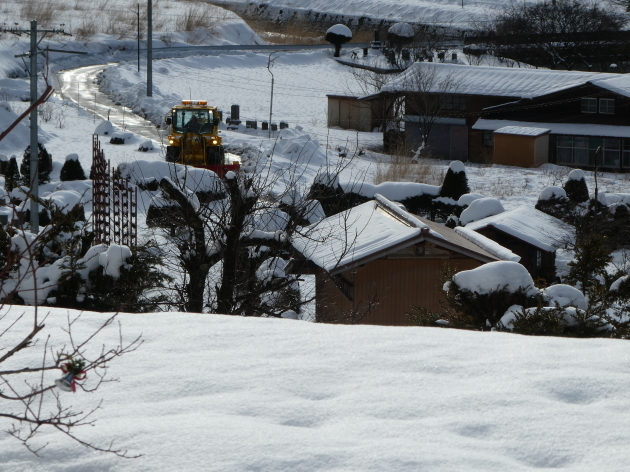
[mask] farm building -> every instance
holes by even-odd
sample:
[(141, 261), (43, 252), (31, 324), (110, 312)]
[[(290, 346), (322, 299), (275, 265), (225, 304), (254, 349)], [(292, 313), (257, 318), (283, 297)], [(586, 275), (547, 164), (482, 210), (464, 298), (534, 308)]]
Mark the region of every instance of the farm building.
[(494, 252), (492, 240), (484, 249), (444, 226), (415, 216), (377, 194), (374, 200), (329, 217), (320, 222), (308, 236), (295, 238), (293, 244), (299, 256), (289, 264), (288, 272), (316, 275), (316, 317), (319, 322), (352, 322), (383, 325), (407, 325), (407, 314), (415, 306), (438, 310), (443, 296), (441, 282), (445, 272), (455, 272), (475, 268), (485, 263), (502, 259), (500, 252)]
[[(405, 101), (405, 144), (410, 149), (417, 149), (428, 129), (428, 145), (436, 157), (476, 162), (501, 163), (531, 167), (546, 162), (585, 168), (599, 167), (608, 170), (630, 171), (630, 77), (626, 74), (478, 66), (417, 62), (382, 89), (381, 93), (361, 98), (378, 109), (380, 101), (403, 97)], [(505, 127), (520, 128), (520, 133), (505, 133)], [(533, 139), (532, 134), (537, 130), (549, 130)], [(541, 149), (546, 142), (546, 155)], [(528, 135), (524, 128), (532, 128)], [(596, 157), (598, 147), (602, 152)]]

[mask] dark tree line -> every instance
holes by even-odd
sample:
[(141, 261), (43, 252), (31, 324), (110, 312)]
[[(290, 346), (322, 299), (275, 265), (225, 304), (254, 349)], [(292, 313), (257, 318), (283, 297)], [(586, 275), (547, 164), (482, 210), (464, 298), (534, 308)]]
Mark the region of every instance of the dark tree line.
[(627, 46), (627, 34), (624, 30), (628, 22), (626, 15), (612, 8), (580, 0), (556, 0), (549, 2), (515, 4), (512, 8), (499, 13), (490, 23), (491, 33), (487, 33), (487, 40), (496, 56), (520, 62), (557, 69), (577, 69), (599, 71), (608, 71), (612, 62), (621, 69), (626, 61), (630, 61), (630, 50)]

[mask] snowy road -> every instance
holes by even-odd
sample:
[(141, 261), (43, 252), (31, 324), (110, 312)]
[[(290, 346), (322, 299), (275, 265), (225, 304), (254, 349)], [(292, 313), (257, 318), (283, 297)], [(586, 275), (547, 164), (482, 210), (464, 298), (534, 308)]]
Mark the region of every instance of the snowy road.
[(90, 113), (94, 113), (102, 119), (108, 119), (118, 128), (158, 142), (162, 141), (160, 136), (154, 124), (133, 113), (128, 107), (117, 105), (105, 95), (99, 91), (96, 81), (96, 75), (109, 65), (95, 65), (60, 71), (57, 76), (60, 85), (58, 94), (61, 98), (69, 100), (80, 106)]

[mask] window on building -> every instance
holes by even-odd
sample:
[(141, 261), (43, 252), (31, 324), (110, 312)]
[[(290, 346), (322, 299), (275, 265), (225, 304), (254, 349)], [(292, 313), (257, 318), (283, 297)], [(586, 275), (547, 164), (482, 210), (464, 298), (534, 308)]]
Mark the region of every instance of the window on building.
[(571, 136), (559, 135), (557, 138), (557, 162), (560, 164), (573, 164), (573, 137)]
[(603, 99), (603, 98), (599, 100), (599, 112), (602, 114), (614, 114), (614, 104), (615, 100), (613, 99)]
[(441, 110), (454, 110), (465, 111), (466, 109), (467, 101), (466, 97), (454, 96), (446, 96), (444, 97), (440, 97), (439, 102), (439, 106)]
[(482, 136), (483, 146), (488, 147), (493, 147), (494, 143), (493, 138), (493, 132), (491, 131), (483, 131)]
[(582, 113), (597, 113), (597, 98), (582, 98), (581, 101), (581, 109)]
[(559, 135), (557, 139), (557, 162), (560, 164), (573, 164), (583, 166), (593, 165), (594, 161), (594, 153), (598, 146), (601, 146), (601, 138), (592, 138), (580, 136), (571, 136)]
[(536, 267), (538, 268), (542, 267), (542, 252), (539, 250), (537, 250), (536, 253)]
[(602, 165), (605, 167), (611, 167), (618, 168), (620, 163), (620, 139), (604, 138), (603, 143), (603, 160)]
[(624, 139), (623, 142), (623, 147), (622, 166), (625, 168), (630, 168), (630, 139)]

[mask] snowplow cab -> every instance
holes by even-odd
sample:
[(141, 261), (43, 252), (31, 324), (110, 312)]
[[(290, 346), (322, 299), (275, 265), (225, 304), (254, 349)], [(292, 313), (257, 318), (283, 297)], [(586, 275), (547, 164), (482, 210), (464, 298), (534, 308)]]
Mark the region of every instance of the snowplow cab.
[(165, 121), (170, 127), (166, 152), (166, 160), (170, 162), (208, 169), (216, 173), (222, 178), (229, 170), (236, 171), (241, 167), (239, 163), (226, 162), (225, 154), (218, 128), (221, 118), (221, 112), (216, 107), (208, 106), (206, 101), (200, 100), (183, 100), (181, 105), (173, 106), (169, 114), (165, 117)]

